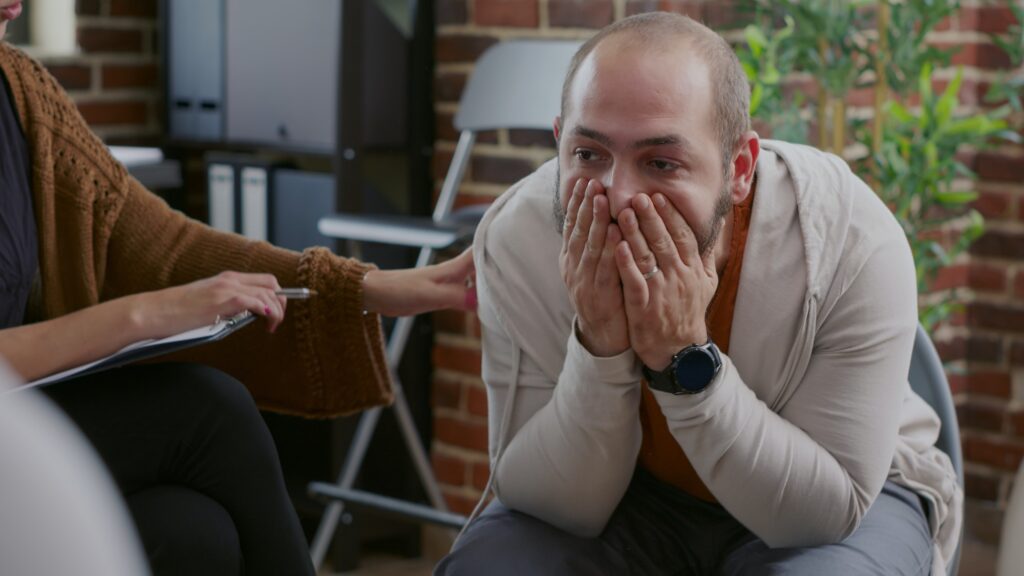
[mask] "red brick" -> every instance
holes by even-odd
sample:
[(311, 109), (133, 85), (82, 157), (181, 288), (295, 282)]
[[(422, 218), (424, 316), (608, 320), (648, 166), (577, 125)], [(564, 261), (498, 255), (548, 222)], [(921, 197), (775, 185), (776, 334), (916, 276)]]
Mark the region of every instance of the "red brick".
[(443, 180), (446, 176), (450, 165), (453, 159), (453, 152), (440, 150), (435, 150), (432, 159), (433, 177), (438, 180)]
[(971, 437), (967, 437), (963, 442), (965, 460), (991, 466), (1008, 471), (1017, 471), (1024, 454), (1024, 443), (1010, 441), (1002, 439)]
[(977, 154), (974, 163), (974, 169), (982, 180), (1016, 183), (1024, 182), (1024, 157), (1007, 155), (996, 151), (982, 151)]
[(456, 487), (460, 487), (466, 485), (467, 475), (467, 466), (465, 461), (461, 459), (435, 453), (432, 456), (432, 464), (435, 475), (439, 483)]
[(549, 23), (552, 27), (575, 28), (587, 28), (596, 29), (601, 28), (611, 23), (613, 18), (613, 4), (611, 0), (549, 0), (548, 7)]
[(455, 25), (468, 23), (468, 0), (436, 0), (435, 5), (435, 21), (437, 25)]
[(158, 72), (156, 65), (152, 64), (108, 64), (103, 66), (102, 73), (102, 87), (107, 88), (157, 88)]
[(482, 490), (486, 487), (490, 474), (490, 466), (486, 463), (481, 463), (477, 462), (472, 465), (472, 486), (478, 490)]
[(969, 285), (972, 289), (983, 292), (1001, 293), (1006, 291), (1007, 277), (1006, 269), (997, 265), (989, 265), (977, 263), (973, 263), (969, 269)]
[(962, 429), (970, 429), (991, 432), (1001, 432), (1003, 428), (1003, 422), (1005, 413), (1003, 409), (980, 405), (970, 404), (962, 404), (956, 408), (958, 423)]
[(968, 322), (970, 326), (998, 330), (1024, 333), (1024, 307), (991, 303), (973, 302), (968, 305)]
[(965, 337), (958, 337), (934, 343), (941, 358), (945, 362), (950, 362), (958, 360), (967, 360), (972, 362), (995, 363), (1001, 362), (1003, 357), (1002, 349), (1002, 340), (998, 338), (976, 334), (972, 334)]
[(966, 375), (961, 374), (957, 374), (947, 373), (947, 378), (950, 389), (954, 397), (968, 392)]
[(465, 515), (467, 516), (472, 513), (477, 503), (477, 501), (461, 495), (451, 494), (444, 494), (445, 501), (450, 511), (459, 514)]
[(974, 66), (977, 62), (977, 43), (966, 43), (953, 45), (942, 43), (937, 43), (936, 47), (942, 50), (947, 50), (952, 49), (951, 63), (955, 66)]
[(90, 67), (83, 65), (67, 64), (69, 65), (53, 65), (47, 66), (47, 70), (53, 75), (65, 90), (87, 90), (91, 85), (91, 71)]
[(476, 143), (487, 144), (498, 144), (498, 134), (497, 130), (490, 130), (488, 131), (484, 131), (477, 133), (476, 139)]
[(700, 20), (702, 16), (701, 3), (699, 0), (628, 0), (626, 7), (626, 16), (642, 13), (657, 11), (661, 11), (677, 13), (686, 15), (696, 20)]
[(853, 88), (846, 96), (846, 102), (848, 106), (859, 107), (873, 106), (875, 97), (875, 92), (874, 88), (869, 87)]
[(1010, 415), (1011, 428), (1014, 434), (1018, 436), (1024, 437), (1024, 411), (1018, 411), (1011, 414)]
[(485, 156), (474, 156), (471, 160), (471, 172), (474, 181), (502, 184), (512, 184), (534, 171), (533, 163), (527, 159)]
[(77, 103), (78, 108), (88, 124), (93, 126), (104, 125), (118, 125), (145, 124), (147, 119), (147, 106), (145, 102), (137, 101), (112, 101), (110, 102), (91, 102)]
[(459, 133), (454, 127), (453, 121), (454, 119), (453, 114), (439, 111), (435, 111), (435, 139), (438, 141), (446, 141), (453, 142), (457, 141), (459, 137)]
[(1000, 478), (990, 475), (985, 475), (978, 473), (965, 472), (965, 491), (968, 497), (985, 501), (994, 502), (998, 501), (999, 497)]
[(466, 335), (468, 332), (468, 326), (467, 313), (461, 311), (451, 310), (446, 310), (433, 313), (434, 328), (436, 332), (460, 335)]
[(113, 16), (131, 17), (156, 18), (157, 14), (157, 0), (110, 0), (110, 15)]
[(79, 15), (99, 15), (100, 11), (100, 0), (76, 0), (76, 13)]
[(461, 399), (462, 393), (462, 385), (456, 382), (440, 378), (435, 376), (433, 384), (433, 393), (432, 400), (434, 407), (455, 409), (460, 411), (462, 407)]
[(935, 31), (946, 31), (952, 29), (952, 16), (947, 16), (938, 22), (934, 28)]
[(435, 56), (437, 61), (446, 63), (461, 62), (475, 62), (483, 52), (496, 43), (497, 39), (489, 36), (467, 35), (450, 35), (439, 37), (436, 42), (436, 49)]
[(1017, 233), (1006, 231), (988, 230), (970, 247), (970, 253), (976, 255), (1015, 259), (1020, 259), (1024, 251), (1024, 233)]
[[(454, 205), (454, 209), (458, 209), (469, 206), (477, 206), (483, 204), (489, 204), (493, 202), (495, 198), (492, 196), (469, 194), (463, 193), (457, 197)], [(478, 318), (475, 322), (479, 325)]]
[(1010, 359), (1011, 364), (1015, 366), (1024, 366), (1024, 341), (1015, 341), (1011, 344)]
[(483, 387), (475, 386), (467, 386), (467, 410), (470, 414), (484, 417), (488, 417), (488, 400), (486, 391)]
[(1010, 215), (1011, 199), (1008, 193), (1001, 191), (995, 191), (981, 190), (976, 200), (972, 203), (972, 207), (979, 211), (986, 219), (1007, 219)]
[(434, 418), (434, 426), (435, 440), (451, 445), (486, 453), (488, 449), (487, 424), (466, 422), (449, 416), (439, 416)]
[(434, 349), (433, 358), (435, 367), (446, 369), (473, 375), (479, 375), (481, 363), (481, 354), (479, 349), (474, 349), (459, 347), (443, 344), (436, 344)]
[(977, 65), (981, 68), (991, 70), (1001, 70), (1010, 68), (1012, 64), (1010, 57), (1006, 52), (999, 47), (993, 44), (982, 44), (978, 46)]
[(92, 53), (103, 52), (143, 52), (143, 39), (141, 31), (121, 29), (92, 27), (79, 27), (78, 32), (78, 42), (84, 52)]
[(1011, 379), (1009, 374), (1005, 372), (991, 371), (975, 372), (966, 375), (966, 379), (967, 391), (973, 394), (1009, 399), (1011, 394), (1012, 384)]
[(940, 269), (931, 284), (928, 291), (935, 291), (967, 286), (968, 282), (968, 266), (965, 264), (955, 264)]
[(703, 10), (702, 19), (704, 24), (715, 30), (740, 28), (754, 22), (754, 12), (750, 10), (743, 10), (740, 6), (742, 0), (719, 0), (702, 3)]
[(466, 74), (462, 73), (442, 73), (437, 75), (434, 85), (435, 93), (435, 100), (438, 102), (459, 102), (467, 80)]
[(554, 149), (556, 144), (552, 130), (509, 129), (509, 142), (515, 146), (549, 148)]
[(539, 15), (538, 0), (474, 0), (474, 20), (477, 25), (484, 26), (493, 26), (535, 28), (539, 25)]
[(1011, 10), (1005, 6), (978, 6), (962, 8), (960, 12), (959, 30), (976, 31), (987, 33), (1004, 33), (1010, 25), (1014, 24), (1016, 20)]

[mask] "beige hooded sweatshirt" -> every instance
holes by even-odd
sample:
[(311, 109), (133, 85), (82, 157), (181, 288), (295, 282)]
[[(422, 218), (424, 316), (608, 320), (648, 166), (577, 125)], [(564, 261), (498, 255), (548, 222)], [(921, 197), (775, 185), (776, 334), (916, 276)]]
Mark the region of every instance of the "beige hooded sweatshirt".
[[(917, 322), (914, 264), (904, 233), (887, 208), (840, 158), (803, 146), (764, 140), (756, 171), (758, 184), (735, 309), (730, 350), (715, 381), (701, 394), (680, 396), (654, 391), (673, 435), (712, 494), (736, 518), (772, 548), (837, 543), (853, 532), (889, 478), (920, 493), (929, 503), (929, 522), (936, 545), (933, 573), (943, 575), (959, 535), (963, 494), (949, 459), (934, 446), (940, 426), (936, 414), (910, 388), (907, 377)], [(611, 358), (592, 357), (574, 336), (574, 312), (559, 272), (560, 235), (553, 217), (556, 172), (554, 159), (507, 191), (491, 207), (477, 231), (475, 249), (484, 351), (483, 377), (488, 390), (493, 491), (502, 502), (582, 537), (599, 535), (624, 494), (636, 465), (641, 439), (639, 412), (641, 377), (639, 362), (632, 350)]]

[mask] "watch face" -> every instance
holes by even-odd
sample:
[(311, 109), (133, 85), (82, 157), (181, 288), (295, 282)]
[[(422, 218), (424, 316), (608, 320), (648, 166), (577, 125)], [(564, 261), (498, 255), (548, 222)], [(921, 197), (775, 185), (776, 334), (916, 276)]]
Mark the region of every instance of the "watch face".
[(710, 353), (703, 349), (696, 348), (681, 356), (677, 361), (675, 372), (677, 384), (683, 389), (693, 391), (705, 389), (715, 376), (715, 362)]

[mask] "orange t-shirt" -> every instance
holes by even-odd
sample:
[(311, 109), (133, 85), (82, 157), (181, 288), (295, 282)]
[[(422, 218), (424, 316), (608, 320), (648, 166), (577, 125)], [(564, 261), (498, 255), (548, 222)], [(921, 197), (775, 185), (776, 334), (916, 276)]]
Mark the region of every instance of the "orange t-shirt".
[[(660, 407), (646, 383), (642, 386), (642, 400), (640, 408), (640, 417), (643, 435), (639, 459), (639, 464), (661, 481), (677, 487), (701, 499), (712, 502), (717, 501), (697, 474), (689, 460), (672, 435)], [(733, 207), (733, 225), (729, 260), (719, 281), (719, 285), (707, 311), (707, 326), (709, 335), (723, 353), (728, 353), (733, 316), (743, 257), (750, 221), (751, 209), (754, 194), (753, 189), (746, 199)]]

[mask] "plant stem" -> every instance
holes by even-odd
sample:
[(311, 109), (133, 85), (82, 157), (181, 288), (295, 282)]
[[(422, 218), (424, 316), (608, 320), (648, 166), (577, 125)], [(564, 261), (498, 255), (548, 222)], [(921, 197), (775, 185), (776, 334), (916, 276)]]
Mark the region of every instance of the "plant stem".
[(890, 6), (888, 0), (879, 0), (878, 25), (878, 49), (875, 72), (876, 76), (874, 109), (873, 116), (872, 151), (877, 154), (881, 148), (883, 135), (884, 117), (884, 106), (888, 96), (888, 88), (886, 72), (890, 59), (888, 40), (888, 31), (890, 19)]
[(827, 49), (827, 39), (822, 36), (818, 38), (818, 48), (821, 70), (817, 80), (818, 86), (817, 99), (818, 127), (819, 131), (818, 140), (818, 145), (820, 149), (827, 150), (828, 136), (828, 130), (827, 121), (829, 105), (829, 100), (823, 79), (824, 73), (827, 67), (826, 61)]

